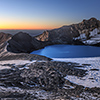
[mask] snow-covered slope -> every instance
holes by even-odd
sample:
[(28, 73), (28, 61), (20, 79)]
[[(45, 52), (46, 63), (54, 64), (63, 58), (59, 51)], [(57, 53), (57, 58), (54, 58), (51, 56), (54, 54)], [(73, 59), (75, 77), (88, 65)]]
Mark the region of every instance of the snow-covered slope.
[(84, 44), (88, 45), (92, 45), (95, 44), (100, 43), (100, 36), (99, 31), (100, 33), (100, 28), (96, 28), (92, 31), (90, 31), (88, 37), (87, 37), (86, 33), (79, 34), (81, 35), (72, 39), (76, 40), (81, 40)]
[(100, 57), (95, 57), (91, 58), (61, 58), (63, 59), (59, 58), (52, 58), (57, 61), (72, 62), (78, 63), (82, 66), (84, 63), (85, 67), (76, 67), (78, 70), (78, 68), (82, 69), (87, 70), (87, 75), (83, 77), (79, 77), (70, 75), (66, 75), (65, 79), (66, 79), (76, 84), (85, 86), (86, 87), (91, 87), (89, 88), (96, 87), (100, 87)]

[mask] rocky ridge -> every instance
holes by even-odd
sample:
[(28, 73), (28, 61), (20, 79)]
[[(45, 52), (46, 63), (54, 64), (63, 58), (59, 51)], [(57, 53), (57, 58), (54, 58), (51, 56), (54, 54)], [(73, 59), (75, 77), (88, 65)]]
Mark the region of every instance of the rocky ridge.
[[(98, 34), (99, 34), (100, 30), (100, 21), (95, 18), (92, 18), (88, 20), (83, 20), (81, 23), (69, 25), (70, 26), (64, 26), (60, 28), (51, 30), (44, 31), (41, 35), (36, 36), (36, 40), (37, 39), (41, 41), (48, 41), (52, 43), (53, 44), (86, 44), (83, 42), (84, 36), (86, 41), (87, 40), (89, 39), (96, 34)], [(96, 29), (98, 30), (97, 33), (94, 33), (94, 35), (90, 33), (90, 32), (94, 30)], [(78, 38), (79, 37), (81, 38)]]
[(10, 40), (12, 36), (11, 34), (6, 34), (2, 32), (0, 34), (0, 51), (1, 55), (0, 53), (1, 56), (4, 52), (8, 51), (6, 49), (8, 42), (8, 40)]

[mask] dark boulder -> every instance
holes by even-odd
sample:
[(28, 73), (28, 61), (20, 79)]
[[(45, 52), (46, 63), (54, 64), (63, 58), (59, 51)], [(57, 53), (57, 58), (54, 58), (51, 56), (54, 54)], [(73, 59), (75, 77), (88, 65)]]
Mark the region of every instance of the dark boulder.
[(85, 45), (82, 41), (78, 40), (73, 40), (73, 45)]
[(100, 47), (100, 43), (96, 43), (96, 44), (91, 45), (94, 46)]

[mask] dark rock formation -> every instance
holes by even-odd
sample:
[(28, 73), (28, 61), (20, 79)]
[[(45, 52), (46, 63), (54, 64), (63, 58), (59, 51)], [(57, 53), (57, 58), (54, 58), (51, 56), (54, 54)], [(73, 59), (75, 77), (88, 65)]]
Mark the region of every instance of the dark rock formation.
[(33, 37), (32, 37), (28, 34), (26, 33), (20, 32), (16, 34), (12, 37), (12, 39), (8, 41), (9, 45), (7, 46), (7, 50), (11, 52), (17, 53), (21, 53), (21, 52), (25, 53), (29, 53), (33, 51), (44, 47), (45, 45), (45, 43), (44, 43), (40, 41), (39, 41)]
[(25, 79), (25, 82), (23, 83), (26, 83), (30, 85), (31, 87), (31, 85), (36, 86), (38, 85), (39, 86), (47, 90), (55, 90), (59, 87), (60, 88), (63, 86), (64, 82), (64, 76), (53, 66), (47, 65), (50, 63), (48, 62), (36, 62), (34, 65), (34, 63), (29, 66), (28, 66), (30, 70), (26, 70), (28, 69), (22, 71), (21, 75), (20, 76)]
[(95, 46), (100, 47), (100, 43), (97, 43), (90, 46)]
[(81, 23), (69, 25), (70, 26), (64, 26), (60, 28), (46, 31), (44, 32), (40, 35), (36, 36), (36, 39), (43, 41), (49, 41), (53, 44), (74, 44), (75, 41), (73, 41), (73, 38), (80, 36), (80, 34), (85, 33), (85, 34), (88, 40), (89, 32), (96, 28), (100, 27), (100, 21), (95, 18), (92, 18), (88, 20), (83, 20)]

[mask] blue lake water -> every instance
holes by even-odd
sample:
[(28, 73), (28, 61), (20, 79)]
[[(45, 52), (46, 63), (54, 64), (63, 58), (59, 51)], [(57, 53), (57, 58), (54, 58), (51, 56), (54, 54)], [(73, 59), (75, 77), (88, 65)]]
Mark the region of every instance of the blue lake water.
[(31, 54), (36, 54), (41, 55), (52, 58), (75, 58), (90, 57), (96, 57), (100, 56), (100, 47), (88, 46), (74, 45), (53, 45), (49, 46), (46, 46), (45, 48), (38, 50), (32, 52)]

